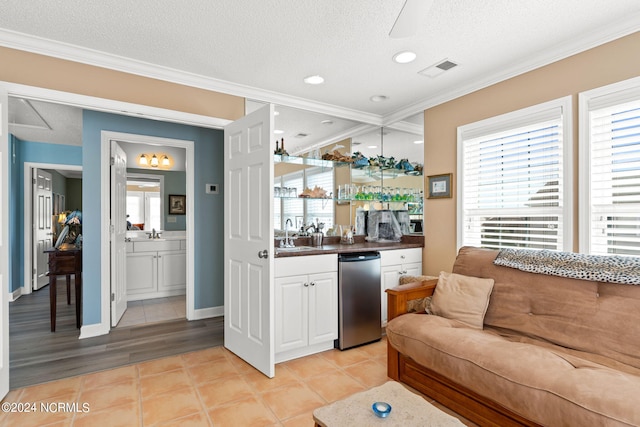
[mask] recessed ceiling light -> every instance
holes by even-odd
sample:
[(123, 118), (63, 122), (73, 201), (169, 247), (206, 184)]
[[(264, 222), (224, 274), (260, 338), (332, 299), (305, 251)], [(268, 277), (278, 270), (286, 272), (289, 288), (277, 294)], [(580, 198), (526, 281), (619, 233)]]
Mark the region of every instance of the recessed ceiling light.
[(314, 85), (318, 85), (323, 83), (324, 82), (324, 78), (322, 76), (318, 75), (313, 75), (304, 78), (304, 82), (308, 84)]
[(369, 98), (373, 102), (381, 102), (385, 101), (389, 99), (387, 96), (383, 95), (375, 95)]
[(377, 146), (375, 145), (371, 145), (366, 148), (373, 149), (377, 148)]
[(325, 120), (321, 121), (321, 124), (326, 125), (332, 125), (333, 123), (333, 121), (331, 120)]
[(285, 132), (282, 130), (275, 129), (273, 133), (276, 134), (282, 134)]
[(401, 51), (403, 52), (396, 53), (393, 57), (393, 59), (396, 63), (403, 64), (409, 63), (415, 60), (417, 56), (415, 52), (409, 51)]
[(412, 142), (415, 144), (422, 144), (425, 142), (422, 140), (417, 140)]

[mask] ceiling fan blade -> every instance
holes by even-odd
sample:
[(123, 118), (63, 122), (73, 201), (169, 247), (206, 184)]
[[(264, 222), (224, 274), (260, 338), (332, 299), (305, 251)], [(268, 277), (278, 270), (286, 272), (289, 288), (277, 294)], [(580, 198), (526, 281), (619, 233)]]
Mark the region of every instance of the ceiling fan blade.
[(404, 5), (399, 14), (389, 34), (390, 37), (395, 38), (403, 38), (412, 36), (416, 34), (421, 24), (424, 24), (428, 12), (432, 5), (433, 0), (406, 0)]

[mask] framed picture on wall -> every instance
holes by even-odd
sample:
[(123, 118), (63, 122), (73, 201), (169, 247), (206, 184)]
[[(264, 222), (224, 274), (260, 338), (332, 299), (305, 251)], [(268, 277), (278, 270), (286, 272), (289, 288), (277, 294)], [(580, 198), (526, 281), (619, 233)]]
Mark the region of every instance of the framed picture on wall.
[(452, 198), (451, 181), (452, 175), (450, 172), (449, 174), (445, 174), (428, 176), (428, 198)]
[(186, 195), (169, 195), (169, 215), (186, 215)]

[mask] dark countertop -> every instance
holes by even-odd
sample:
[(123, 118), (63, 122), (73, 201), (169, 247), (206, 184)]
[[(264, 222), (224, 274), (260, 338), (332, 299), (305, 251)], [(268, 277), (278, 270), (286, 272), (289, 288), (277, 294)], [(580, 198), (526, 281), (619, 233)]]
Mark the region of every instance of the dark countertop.
[[(278, 247), (275, 248), (275, 258), (315, 255), (347, 253), (401, 249), (416, 248), (420, 248), (424, 247), (424, 236), (403, 236), (401, 242), (368, 242), (356, 235), (356, 240), (354, 244), (341, 244), (338, 238), (325, 238), (326, 243), (323, 242), (323, 245), (313, 249), (288, 252), (278, 252)], [(302, 239), (298, 239), (295, 246), (311, 246)]]

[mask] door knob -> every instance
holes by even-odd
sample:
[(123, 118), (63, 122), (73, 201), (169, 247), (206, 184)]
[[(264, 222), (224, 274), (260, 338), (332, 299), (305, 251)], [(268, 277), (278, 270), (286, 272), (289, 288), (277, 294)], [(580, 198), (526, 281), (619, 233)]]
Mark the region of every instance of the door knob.
[(268, 258), (268, 250), (264, 249), (266, 250), (260, 251), (258, 253), (258, 257), (261, 258)]

